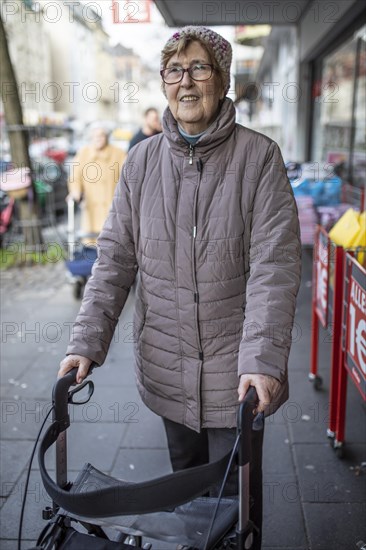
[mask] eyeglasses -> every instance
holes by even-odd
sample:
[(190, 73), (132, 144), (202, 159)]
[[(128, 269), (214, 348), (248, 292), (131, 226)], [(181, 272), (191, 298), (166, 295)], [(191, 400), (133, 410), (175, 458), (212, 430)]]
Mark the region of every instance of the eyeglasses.
[(174, 66), (161, 70), (160, 74), (163, 80), (167, 84), (175, 84), (180, 82), (183, 78), (185, 72), (187, 72), (192, 79), (196, 81), (204, 81), (210, 79), (215, 68), (212, 64), (195, 64), (187, 69), (178, 66)]

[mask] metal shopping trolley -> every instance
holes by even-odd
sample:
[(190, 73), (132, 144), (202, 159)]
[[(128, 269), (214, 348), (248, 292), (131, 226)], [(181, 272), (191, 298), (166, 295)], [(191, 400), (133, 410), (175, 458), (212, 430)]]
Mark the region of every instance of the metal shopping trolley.
[[(160, 549), (159, 542), (172, 543), (172, 548), (208, 550), (236, 548), (240, 550), (252, 548), (253, 534), (256, 528), (249, 520), (249, 470), (251, 454), (251, 429), (263, 429), (263, 422), (253, 422), (253, 413), (257, 400), (255, 389), (251, 387), (238, 410), (237, 436), (233, 450), (218, 461), (180, 471), (147, 481), (135, 483), (111, 477), (98, 470), (89, 463), (85, 464), (73, 482), (68, 482), (66, 447), (66, 433), (70, 425), (69, 406), (87, 403), (95, 388), (91, 380), (85, 380), (81, 385), (71, 388), (75, 382), (77, 368), (57, 381), (53, 389), (53, 420), (41, 441), (38, 455), (40, 471), (44, 486), (53, 503), (53, 507), (44, 511), (44, 517), (48, 522), (37, 542), (37, 549), (49, 550), (118, 549), (125, 550)], [(238, 496), (221, 498), (222, 489), (230, 469), (234, 463), (238, 465), (239, 477)], [(56, 473), (54, 481), (47, 470), (45, 459), (46, 451), (56, 444)], [(223, 479), (220, 495), (216, 498), (204, 496), (211, 486), (215, 485)], [(87, 396), (79, 404), (74, 396), (85, 387), (88, 392)], [(114, 537), (107, 535), (111, 529)]]

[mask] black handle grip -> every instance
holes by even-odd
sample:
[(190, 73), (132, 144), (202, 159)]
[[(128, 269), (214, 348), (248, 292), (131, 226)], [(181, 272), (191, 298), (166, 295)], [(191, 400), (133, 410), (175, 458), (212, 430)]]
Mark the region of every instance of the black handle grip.
[(240, 441), (238, 457), (238, 465), (241, 466), (251, 461), (251, 434), (254, 418), (253, 411), (256, 407), (258, 402), (258, 396), (255, 387), (251, 386), (250, 387), (239, 407), (237, 425), (238, 433), (240, 433)]
[[(68, 428), (70, 424), (69, 416), (68, 412), (69, 392), (70, 387), (75, 384), (78, 368), (75, 367), (62, 377), (58, 379), (53, 386), (52, 401), (54, 407), (53, 420), (59, 422), (60, 426), (60, 432)], [(88, 384), (91, 382), (87, 381), (83, 381), (83, 383), (78, 386), (77, 391), (79, 391)], [(87, 377), (91, 373), (96, 364), (92, 363), (89, 369)]]

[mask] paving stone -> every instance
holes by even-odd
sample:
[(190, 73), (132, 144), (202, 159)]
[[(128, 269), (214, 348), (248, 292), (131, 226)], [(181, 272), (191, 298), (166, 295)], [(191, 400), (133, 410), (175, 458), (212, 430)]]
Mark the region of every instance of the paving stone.
[[(36, 321), (33, 313), (32, 319), (23, 321), (19, 323), (14, 322), (14, 326), (18, 328), (17, 340), (16, 344), (22, 350), (30, 349), (34, 348), (37, 352), (45, 352), (49, 353), (54, 347), (59, 353), (62, 349), (62, 355), (60, 359), (64, 356), (68, 343), (72, 334), (72, 325), (74, 321), (74, 316), (70, 319), (63, 313), (45, 308), (41, 311), (37, 311)], [(9, 321), (8, 334), (11, 330), (15, 330)]]
[[(305, 315), (295, 317), (296, 321), (293, 331), (293, 343), (291, 349), (289, 361), (289, 371), (290, 377), (292, 372), (303, 372), (305, 376), (308, 376), (310, 369), (310, 353), (311, 331), (310, 325), (311, 301), (308, 305), (308, 310)], [(318, 367), (319, 375), (325, 378), (329, 372), (330, 368), (331, 346), (331, 335), (323, 328), (319, 326), (319, 334)]]
[[(31, 341), (27, 342), (16, 342), (9, 344), (3, 346), (2, 359), (2, 366), (5, 365), (1, 375), (2, 383), (6, 383), (8, 378), (18, 378), (27, 374), (34, 378), (36, 374), (32, 367), (36, 369), (42, 367), (43, 369), (52, 370), (57, 373), (59, 367), (60, 361), (64, 358), (67, 345), (67, 340), (53, 343), (50, 339), (46, 341), (39, 334), (35, 337), (31, 336)], [(58, 337), (56, 332), (62, 329), (51, 323), (48, 325), (51, 329), (47, 329), (49, 338)], [(40, 326), (46, 327), (47, 324)]]
[[(298, 296), (295, 320), (295, 324), (293, 332), (293, 341), (290, 354), (289, 363), (289, 373), (290, 379), (293, 372), (301, 372), (307, 377), (310, 370), (310, 358), (311, 322), (312, 286), (308, 284), (312, 282), (312, 260), (310, 252), (303, 249), (302, 276), (302, 280)], [(318, 365), (319, 373), (323, 376), (329, 371), (330, 359), (330, 347), (331, 337), (326, 330), (321, 327), (319, 329), (319, 350)], [(292, 392), (293, 388), (290, 387), (290, 399), (292, 399)]]
[(264, 475), (263, 492), (263, 546), (287, 547), (293, 549), (307, 545), (305, 529), (301, 512), (301, 505), (298, 486), (295, 475), (282, 475), (270, 473)]
[(283, 404), (275, 413), (275, 414), (271, 415), (265, 419), (265, 424), (266, 428), (275, 425), (282, 425), (282, 426), (286, 425), (284, 406)]
[(31, 359), (32, 355), (35, 355), (44, 350), (42, 347), (35, 344), (31, 346), (23, 346), (16, 341), (4, 343), (2, 344), (1, 361), (1, 383), (7, 383), (8, 380), (16, 378), (23, 374), (29, 367), (31, 363)]
[[(161, 418), (156, 415), (149, 415), (143, 416), (141, 415), (138, 423), (128, 423), (126, 431), (121, 443), (122, 448), (134, 448), (157, 449), (167, 449), (167, 443), (164, 426)], [(137, 419), (139, 415), (137, 412)]]
[(329, 396), (327, 390), (315, 391), (312, 385), (307, 379), (307, 374), (300, 372), (292, 372), (290, 376), (290, 400), (284, 405), (286, 412), (286, 416), (288, 423), (291, 442), (316, 442), (323, 443), (327, 441), (326, 432), (329, 420)]
[(361, 540), (366, 541), (366, 525), (365, 521), (366, 513), (366, 508), (365, 504), (347, 503), (327, 504), (326, 513), (323, 505), (314, 503), (304, 503), (304, 510), (305, 518), (310, 538), (310, 544), (311, 550), (356, 550), (356, 543)]
[(298, 444), (294, 445), (294, 449), (302, 500), (305, 502), (324, 503), (337, 502), (356, 502), (360, 503), (365, 501), (366, 489), (366, 477), (362, 475), (357, 476), (355, 468), (364, 458), (366, 449), (366, 445), (354, 445), (350, 446), (350, 453), (352, 458), (341, 460), (337, 459), (333, 450), (328, 444), (312, 444)]
[(1, 487), (0, 492), (1, 496), (8, 496), (12, 491), (16, 482), (22, 473), (30, 458), (33, 446), (33, 442), (13, 440), (15, 441), (0, 441), (1, 454), (0, 469)]
[(16, 399), (25, 399), (31, 394), (35, 400), (50, 400), (51, 398), (53, 385), (56, 381), (59, 364), (59, 355), (57, 360), (51, 360), (49, 356), (40, 358), (36, 363), (32, 365), (24, 372), (14, 379), (11, 379), (12, 383), (2, 387), (2, 395), (15, 398)]
[[(39, 471), (34, 470), (31, 472), (27, 495), (22, 532), (22, 548), (29, 548), (32, 546), (31, 541), (35, 541), (46, 524), (42, 517), (42, 510), (47, 506), (52, 506), (52, 501), (44, 489), (40, 476)], [(0, 511), (1, 535), (1, 549), (3, 550), (3, 539), (12, 548), (16, 549), (16, 546), (12, 546), (16, 541), (18, 534), (19, 521), (22, 502), (25, 490), (25, 474), (23, 474)], [(75, 479), (78, 472), (70, 472), (70, 478)]]
[(329, 393), (329, 371), (326, 372), (323, 378), (323, 387), (319, 390), (315, 390), (313, 384), (309, 379), (309, 369), (305, 371), (298, 369), (293, 369), (289, 373), (290, 399), (297, 400), (301, 398), (304, 394), (313, 400), (317, 400), (319, 398), (323, 398), (328, 399)]
[[(4, 550), (17, 550), (18, 548), (17, 541), (15, 540), (7, 540), (1, 539), (1, 549)], [(27, 540), (26, 544), (28, 548), (32, 548), (37, 545), (36, 544), (36, 540), (33, 541)]]
[(24, 364), (24, 358), (22, 361), (17, 358), (13, 357), (8, 359), (2, 353), (1, 362), (1, 373), (0, 380), (1, 386), (6, 385), (10, 385), (15, 380), (22, 376), (27, 370), (29, 366), (29, 363)]
[[(9, 321), (13, 321), (19, 323), (27, 319), (28, 320), (32, 318), (32, 313), (34, 316), (34, 300), (22, 301), (14, 300), (13, 295), (9, 301), (8, 299), (9, 297), (1, 293), (1, 315), (3, 320)], [(37, 306), (39, 307), (38, 299), (37, 301)], [(19, 292), (22, 294), (24, 292)]]
[(35, 287), (40, 290), (46, 286), (54, 288), (59, 288), (64, 281), (65, 266), (63, 262), (57, 262), (43, 265), (37, 265), (21, 267), (18, 267), (1, 272), (2, 290), (5, 296), (10, 296), (13, 294), (19, 298), (19, 291), (28, 290)]
[(100, 367), (95, 368), (92, 376), (95, 381), (95, 384), (99, 386), (109, 386), (114, 385), (123, 388), (130, 388), (132, 393), (136, 386), (135, 376), (133, 366), (133, 358), (125, 359), (119, 357), (117, 353), (112, 350), (111, 351), (104, 364)]
[[(106, 473), (109, 473), (114, 463), (120, 444), (122, 438), (126, 429), (126, 424), (95, 421), (95, 416), (91, 416), (91, 411), (88, 412), (90, 420), (83, 423), (72, 423), (70, 427), (67, 431), (67, 456), (69, 469), (79, 471), (86, 462), (90, 462), (98, 469)], [(55, 462), (55, 445), (47, 452), (46, 459), (46, 463), (47, 467), (53, 469)], [(95, 409), (92, 410), (94, 415)]]
[[(322, 443), (327, 442), (327, 437), (326, 433), (329, 425), (329, 392), (324, 390), (320, 391), (315, 391), (310, 384), (304, 388), (303, 380), (301, 380), (301, 373), (291, 374), (293, 389), (291, 398), (284, 406), (289, 420), (290, 436), (293, 443), (317, 442)], [(361, 443), (366, 442), (365, 408), (361, 397), (353, 384), (349, 382), (347, 393), (347, 405), (345, 435), (346, 442), (357, 443)], [(358, 419), (361, 421), (354, 421)]]
[(288, 368), (289, 374), (290, 376), (292, 372), (296, 372), (300, 371), (304, 373), (309, 372), (310, 365), (309, 364), (309, 348), (310, 332), (307, 327), (307, 320), (303, 320), (301, 324), (298, 325), (296, 329), (294, 328), (300, 336), (294, 336), (293, 332), (293, 342), (291, 348), (289, 359), (289, 363)]
[(27, 399), (11, 397), (2, 399), (1, 408), (1, 425), (0, 436), (2, 440), (35, 440), (43, 422), (47, 415), (51, 406), (51, 402), (46, 400), (32, 400), (29, 396)]
[(263, 471), (268, 474), (273, 473), (279, 474), (286, 473), (293, 473), (294, 468), (292, 458), (287, 426), (282, 424), (272, 425), (266, 423), (264, 435), (263, 458)]
[(171, 472), (171, 468), (168, 450), (152, 449), (123, 449), (119, 450), (111, 475), (115, 477), (129, 481), (141, 481), (150, 479), (164, 475)]

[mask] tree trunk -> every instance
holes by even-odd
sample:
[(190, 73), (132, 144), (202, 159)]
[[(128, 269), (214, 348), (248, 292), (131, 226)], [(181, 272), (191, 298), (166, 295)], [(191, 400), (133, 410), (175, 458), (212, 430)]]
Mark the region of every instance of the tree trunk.
[[(23, 125), (23, 115), (16, 78), (9, 52), (6, 33), (0, 11), (0, 71), (1, 93), (4, 109), (5, 119), (8, 131), (12, 161), (15, 169), (23, 167), (27, 167), (31, 168), (31, 162), (29, 154), (29, 136)], [(35, 191), (33, 177), (32, 178), (32, 191), (26, 199), (19, 200), (19, 213), (23, 231), (25, 245), (30, 246), (38, 245), (42, 243), (42, 237), (37, 215), (37, 209), (35, 201)]]

